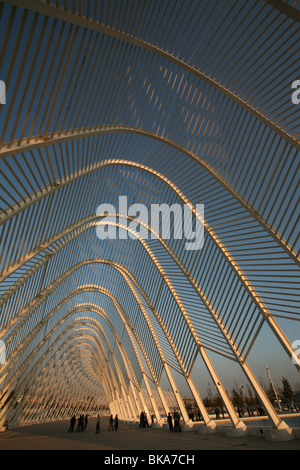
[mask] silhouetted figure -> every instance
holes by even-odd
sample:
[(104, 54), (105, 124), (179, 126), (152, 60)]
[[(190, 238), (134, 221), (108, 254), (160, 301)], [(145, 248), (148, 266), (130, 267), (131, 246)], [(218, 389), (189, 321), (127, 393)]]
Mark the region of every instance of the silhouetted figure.
[(80, 415), (79, 419), (78, 420), (77, 428), (76, 432), (84, 431), (84, 415)]
[(100, 415), (98, 414), (96, 425), (96, 433), (100, 433)]
[(113, 425), (114, 421), (113, 419), (113, 415), (111, 415), (110, 418), (109, 422), (109, 426), (108, 431), (112, 430), (113, 432), (114, 428)]
[(140, 415), (140, 422), (139, 427), (142, 427), (140, 428), (144, 427), (144, 412), (142, 411)]
[(171, 414), (169, 411), (167, 419), (169, 425), (169, 429), (171, 433), (173, 430), (173, 423)]
[(88, 415), (85, 416), (85, 420), (84, 429), (88, 428), (87, 427), (88, 421)]
[(70, 422), (70, 426), (68, 432), (71, 433), (74, 431), (74, 427), (76, 422), (76, 417), (73, 415), (71, 418)]
[(178, 412), (175, 412), (174, 415), (174, 432), (181, 432), (180, 419)]
[(119, 422), (118, 415), (116, 415), (115, 417), (114, 424), (114, 428), (116, 432), (118, 430), (118, 426)]
[(265, 415), (265, 411), (264, 411), (263, 407), (259, 406), (258, 405), (257, 410), (259, 416), (263, 416)]

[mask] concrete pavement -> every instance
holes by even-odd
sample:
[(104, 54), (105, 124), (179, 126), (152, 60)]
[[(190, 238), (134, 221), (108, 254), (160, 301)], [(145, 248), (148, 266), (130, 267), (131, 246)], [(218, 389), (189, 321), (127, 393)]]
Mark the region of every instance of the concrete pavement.
[(221, 433), (217, 433), (201, 435), (196, 432), (171, 433), (162, 429), (141, 429), (137, 426), (130, 424), (120, 423), (118, 431), (108, 431), (108, 417), (102, 417), (100, 434), (95, 434), (96, 424), (96, 418), (90, 418), (86, 431), (68, 433), (69, 421), (62, 421), (32, 425), (9, 430), (0, 434), (0, 450), (100, 450), (109, 452), (115, 450), (125, 451), (132, 450), (169, 450), (176, 451), (183, 450), (187, 451), (210, 450), (300, 450), (300, 440), (270, 442), (261, 437), (248, 436), (236, 437), (229, 437)]

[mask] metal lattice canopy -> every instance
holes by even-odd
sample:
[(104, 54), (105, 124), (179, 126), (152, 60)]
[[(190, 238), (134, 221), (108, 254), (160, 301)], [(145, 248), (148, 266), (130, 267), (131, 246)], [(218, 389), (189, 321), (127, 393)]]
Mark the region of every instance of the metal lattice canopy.
[[(291, 101), (291, 84), (299, 77), (299, 8), (296, 1), (271, 0), (169, 1), (24, 0), (0, 2), (1, 80), (6, 84), (6, 103), (0, 105), (1, 217), (1, 293), (0, 337), (6, 348), (6, 363), (0, 367), (0, 426), (6, 419), (25, 422), (67, 417), (75, 412), (99, 410), (104, 405), (124, 419), (135, 419), (142, 410), (156, 415), (158, 422), (170, 409), (170, 396), (174, 398), (185, 422), (189, 421), (178, 383), (178, 376), (189, 388), (207, 426), (214, 426), (191, 374), (202, 360), (235, 428), (245, 426), (234, 409), (215, 363), (215, 357), (239, 366), (276, 427), (285, 428), (247, 361), (263, 327), (268, 327), (291, 362), (294, 351), (286, 329), (287, 323), (299, 331), (299, 228), (297, 207), (299, 169), (300, 107)], [(120, 195), (127, 195), (128, 205), (178, 204), (189, 205), (196, 216), (196, 204), (204, 204), (204, 242), (201, 249), (192, 251), (171, 232), (169, 239), (156, 232), (150, 220), (139, 224), (149, 236), (145, 239), (132, 229), (132, 218), (119, 210), (116, 221), (96, 212), (102, 202), (117, 208)], [(96, 231), (104, 225), (118, 233), (116, 239), (100, 240)], [(163, 380), (168, 380), (169, 392), (164, 391)]]

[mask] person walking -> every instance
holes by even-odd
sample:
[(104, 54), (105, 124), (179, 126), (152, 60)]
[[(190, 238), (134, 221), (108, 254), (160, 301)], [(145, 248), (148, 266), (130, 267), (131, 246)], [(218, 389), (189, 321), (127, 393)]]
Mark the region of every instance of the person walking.
[(108, 431), (112, 430), (113, 432), (114, 428), (113, 425), (114, 421), (113, 419), (113, 415), (111, 415), (110, 418), (109, 422), (109, 426)]
[(100, 415), (98, 414), (96, 425), (96, 434), (99, 433), (100, 433)]
[(71, 433), (74, 431), (75, 421), (76, 423), (76, 417), (73, 415), (71, 418), (70, 422), (70, 426), (68, 432)]
[(119, 430), (118, 429), (118, 425), (119, 421), (118, 419), (118, 415), (115, 416), (114, 425), (115, 431)]
[(169, 429), (171, 433), (173, 430), (173, 423), (171, 413), (169, 412), (167, 418), (168, 423), (169, 425)]
[(181, 432), (180, 419), (179, 413), (177, 412), (175, 412), (174, 415), (174, 432)]
[(88, 428), (87, 427), (88, 421), (88, 416), (86, 413), (85, 420), (84, 429)]
[(79, 416), (78, 421), (77, 428), (76, 432), (79, 432), (84, 431), (84, 416), (83, 414)]
[(142, 411), (140, 415), (140, 422), (139, 427), (142, 428), (144, 424), (144, 412)]
[(81, 430), (82, 416), (81, 414), (78, 418), (77, 427), (76, 432), (82, 431)]

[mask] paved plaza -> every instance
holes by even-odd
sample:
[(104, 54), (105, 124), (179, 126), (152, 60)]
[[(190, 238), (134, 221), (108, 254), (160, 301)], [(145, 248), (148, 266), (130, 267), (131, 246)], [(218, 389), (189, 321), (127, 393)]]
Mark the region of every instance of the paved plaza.
[(86, 430), (81, 432), (68, 433), (69, 421), (63, 421), (39, 424), (12, 429), (0, 434), (0, 450), (98, 450), (107, 451), (100, 454), (104, 457), (111, 455), (110, 451), (133, 451), (148, 450), (158, 451), (169, 450), (173, 452), (207, 450), (300, 450), (300, 440), (280, 441), (268, 441), (262, 437), (247, 436), (243, 437), (227, 437), (222, 433), (216, 433), (204, 435), (194, 432), (171, 433), (163, 429), (142, 429), (135, 425), (120, 423), (119, 431), (108, 431), (108, 417), (102, 417), (100, 434), (95, 434), (96, 424), (96, 418), (90, 418)]

